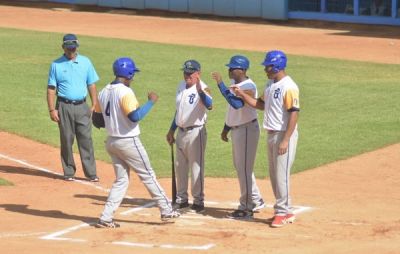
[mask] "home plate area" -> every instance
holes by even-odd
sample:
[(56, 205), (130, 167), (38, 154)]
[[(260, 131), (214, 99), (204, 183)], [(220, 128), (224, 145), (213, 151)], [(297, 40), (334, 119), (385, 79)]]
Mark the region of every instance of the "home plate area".
[[(259, 237), (263, 235), (269, 238), (276, 238), (284, 234), (271, 230), (268, 225), (269, 219), (273, 213), (272, 205), (269, 204), (259, 212), (254, 214), (254, 218), (250, 220), (238, 220), (226, 218), (227, 214), (235, 210), (238, 204), (234, 202), (206, 202), (206, 208), (203, 213), (197, 214), (189, 209), (182, 211), (181, 217), (174, 220), (165, 222), (161, 221), (158, 209), (153, 201), (144, 201), (137, 200), (140, 204), (135, 208), (119, 212), (115, 219), (121, 226), (120, 228), (110, 229), (108, 228), (100, 229), (93, 227), (94, 223), (85, 223), (77, 225), (40, 237), (43, 240), (66, 241), (71, 242), (105, 244), (141, 248), (179, 249), (190, 250), (209, 250), (218, 246), (226, 244), (227, 238), (233, 241), (243, 241), (244, 238), (250, 238)], [(294, 206), (294, 213), (297, 215), (311, 210), (311, 207), (301, 206)], [(119, 210), (123, 210), (122, 206)]]

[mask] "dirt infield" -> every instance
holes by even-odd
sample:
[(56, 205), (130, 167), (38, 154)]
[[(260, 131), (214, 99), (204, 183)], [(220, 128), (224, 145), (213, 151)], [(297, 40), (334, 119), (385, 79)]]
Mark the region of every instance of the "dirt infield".
[[(225, 219), (225, 215), (234, 209), (239, 193), (237, 179), (206, 179), (206, 214), (200, 215), (187, 213), (174, 223), (160, 223), (158, 209), (152, 206), (149, 196), (137, 178), (133, 177), (128, 193), (129, 198), (125, 199), (115, 217), (123, 227), (113, 230), (94, 229), (90, 224), (96, 221), (102, 209), (114, 176), (112, 166), (98, 161), (98, 170), (101, 182), (95, 185), (83, 180), (68, 182), (61, 180), (61, 171), (58, 149), (31, 141), (5, 132), (0, 132), (0, 176), (15, 183), (14, 187), (0, 187), (0, 249), (2, 253), (133, 253), (359, 253), (399, 253), (400, 225), (399, 211), (400, 176), (398, 172), (400, 160), (400, 143), (376, 151), (314, 169), (292, 176), (292, 192), (298, 219), (295, 224), (279, 229), (268, 228), (267, 220), (274, 211), (269, 207), (256, 214), (254, 221), (243, 222)], [(128, 14), (92, 13), (60, 8), (35, 8), (0, 6), (0, 26), (43, 31), (64, 32), (140, 40), (257, 50), (263, 51), (272, 48), (278, 47), (291, 53), (400, 64), (400, 40), (394, 36), (379, 37), (379, 30), (353, 27), (350, 31), (343, 27), (324, 30), (282, 25), (241, 23), (193, 19), (137, 16)], [(268, 178), (258, 181), (263, 195), (269, 204), (274, 202)], [(184, 28), (190, 26), (198, 28), (198, 37), (185, 37)], [(231, 28), (247, 36), (245, 41), (238, 41)], [(170, 195), (170, 179), (162, 179), (161, 183)], [(131, 29), (133, 23), (142, 29)], [(82, 171), (79, 167), (77, 176), (82, 176)], [(291, 37), (296, 33), (296, 41)]]

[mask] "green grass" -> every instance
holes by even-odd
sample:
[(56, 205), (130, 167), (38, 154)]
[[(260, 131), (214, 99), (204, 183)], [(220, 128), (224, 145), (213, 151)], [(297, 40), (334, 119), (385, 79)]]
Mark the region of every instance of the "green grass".
[[(298, 172), (392, 144), (400, 141), (400, 106), (398, 102), (400, 74), (398, 65), (381, 64), (289, 55), (288, 73), (299, 85), (301, 94), (299, 128), (300, 133), (296, 160), (293, 171)], [(89, 56), (96, 68), (101, 79), (97, 84), (98, 90), (113, 79), (111, 67), (114, 60), (121, 56), (133, 57), (141, 72), (135, 76), (133, 87), (141, 104), (147, 100), (147, 92), (154, 89), (161, 97), (152, 111), (140, 124), (142, 133), (141, 138), (149, 154), (153, 166), (159, 176), (170, 176), (170, 151), (165, 138), (174, 113), (174, 100), (177, 84), (182, 79), (181, 66), (184, 61), (191, 58), (197, 59), (203, 66), (203, 79), (212, 89), (214, 101), (214, 108), (209, 114), (207, 126), (208, 138), (206, 153), (206, 175), (217, 177), (229, 177), (236, 176), (233, 168), (231, 154), (231, 145), (220, 141), (220, 132), (223, 126), (226, 107), (226, 103), (209, 75), (212, 70), (221, 71), (227, 83), (227, 71), (225, 65), (233, 54), (244, 54), (251, 60), (251, 67), (247, 74), (257, 83), (260, 93), (263, 89), (266, 77), (260, 64), (264, 56), (264, 52), (256, 52), (183, 46), (84, 36), (78, 36), (81, 43), (80, 53)], [(59, 146), (59, 138), (57, 125), (50, 121), (47, 109), (46, 96), (47, 76), (50, 63), (62, 54), (61, 43), (62, 34), (38, 32), (9, 29), (0, 29), (0, 54), (2, 58), (0, 73), (2, 77), (0, 99), (0, 129), (36, 140), (54, 146)], [(266, 134), (262, 131), (260, 139), (255, 170), (258, 177), (267, 176)], [(105, 131), (93, 128), (93, 134), (96, 158), (110, 162), (109, 158), (104, 149)], [(261, 123), (262, 111), (258, 116)]]
[(0, 178), (0, 186), (11, 186), (14, 184), (4, 179)]

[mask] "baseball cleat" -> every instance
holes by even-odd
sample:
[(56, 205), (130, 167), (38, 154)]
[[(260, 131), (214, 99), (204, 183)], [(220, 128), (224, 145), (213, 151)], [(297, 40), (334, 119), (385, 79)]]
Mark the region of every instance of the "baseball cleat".
[(101, 220), (99, 220), (95, 225), (96, 228), (119, 228), (120, 226), (121, 225), (113, 221), (109, 222)]
[(266, 206), (264, 201), (261, 199), (259, 203), (255, 203), (253, 208), (252, 211), (254, 212), (258, 212)]
[(184, 209), (189, 207), (189, 203), (186, 201), (187, 202), (179, 203), (175, 203), (173, 206), (174, 209), (177, 210)]
[(233, 212), (228, 214), (227, 217), (227, 218), (241, 220), (249, 220), (253, 219), (253, 212), (249, 210), (236, 210)]
[(279, 228), (284, 226), (286, 224), (293, 223), (295, 220), (295, 215), (293, 214), (289, 214), (285, 215), (275, 215), (271, 223), (271, 227), (275, 228)]
[(175, 210), (171, 210), (170, 212), (163, 214), (161, 214), (161, 220), (164, 221), (168, 221), (172, 219), (174, 219), (180, 217), (180, 213), (179, 212)]
[(68, 181), (74, 181), (74, 177), (72, 176), (67, 176), (63, 178), (65, 179), (63, 180)]
[(89, 180), (91, 182), (99, 182), (99, 178), (96, 176), (92, 177), (90, 177)]
[(196, 213), (203, 213), (205, 210), (204, 205), (193, 204), (190, 209)]
[(286, 217), (286, 223), (294, 223), (294, 222), (296, 218), (294, 214), (287, 214)]

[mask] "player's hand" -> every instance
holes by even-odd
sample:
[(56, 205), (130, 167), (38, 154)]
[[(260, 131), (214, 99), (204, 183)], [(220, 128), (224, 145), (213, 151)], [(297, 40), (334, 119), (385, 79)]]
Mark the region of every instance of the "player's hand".
[(173, 130), (169, 130), (169, 131), (166, 136), (166, 139), (169, 145), (173, 145), (171, 144), (175, 143), (174, 132)]
[(222, 78), (220, 74), (221, 73), (216, 72), (212, 72), (211, 75), (213, 80), (214, 79), (217, 83), (218, 84), (222, 83)]
[(158, 99), (158, 95), (155, 93), (151, 91), (151, 92), (148, 93), (148, 100), (150, 100), (154, 102), (152, 103), (156, 103)]
[(283, 140), (279, 145), (278, 152), (279, 155), (282, 155), (286, 153), (288, 148), (288, 141)]
[(239, 86), (235, 85), (232, 85), (229, 87), (231, 91), (234, 91), (232, 92), (236, 94), (235, 95), (239, 97), (243, 97), (244, 92), (245, 94), (244, 90), (241, 90)]
[(228, 131), (224, 130), (223, 130), (221, 134), (221, 139), (226, 142), (229, 142), (229, 139), (227, 135), (228, 135)]
[(54, 110), (50, 112), (48, 113), (50, 113), (50, 117), (52, 121), (57, 122), (59, 122), (60, 121), (58, 113), (58, 110)]

